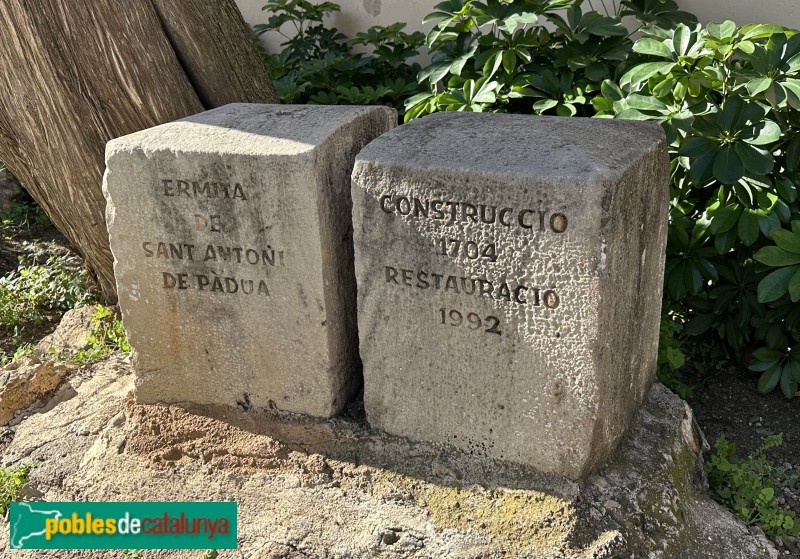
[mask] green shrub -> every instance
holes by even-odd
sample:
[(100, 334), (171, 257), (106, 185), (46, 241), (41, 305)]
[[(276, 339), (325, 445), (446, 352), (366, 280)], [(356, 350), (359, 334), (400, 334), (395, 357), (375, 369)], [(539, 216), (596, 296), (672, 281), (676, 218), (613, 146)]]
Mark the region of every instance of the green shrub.
[(771, 435), (766, 438), (761, 446), (753, 453), (744, 459), (737, 457), (735, 444), (728, 442), (723, 435), (715, 443), (716, 452), (712, 454), (705, 466), (710, 487), (714, 496), (718, 501), (732, 510), (749, 525), (759, 526), (767, 534), (772, 537), (785, 537), (798, 533), (800, 526), (794, 512), (778, 503), (778, 494), (782, 487), (791, 481), (784, 470), (775, 466), (765, 454), (765, 450), (782, 445), (782, 435)]
[(658, 355), (657, 360), (659, 381), (676, 394), (685, 399), (691, 397), (692, 389), (686, 383), (682, 373), (687, 359), (683, 349), (683, 339), (682, 334), (684, 327), (680, 318), (665, 312), (661, 317)]
[(5, 517), (11, 502), (18, 500), (22, 492), (23, 487), (28, 483), (28, 475), (30, 468), (28, 465), (12, 469), (0, 468), (0, 517)]
[(632, 16), (643, 25), (656, 22), (667, 26), (680, 21), (695, 21), (694, 16), (677, 10), (677, 5), (671, 1), (632, 0), (622, 2), (607, 13), (585, 9), (581, 0), (516, 0), (511, 2), (458, 0), (441, 2), (423, 21), (435, 24), (425, 40), (432, 53), (432, 63), (419, 73), (419, 81), (428, 84), (428, 90), (409, 99), (406, 104), (406, 121), (435, 111), (498, 111), (514, 113), (556, 114), (563, 116), (592, 116), (596, 113), (591, 100), (599, 94), (603, 80), (615, 78), (621, 74), (633, 46), (629, 31), (622, 23), (622, 16)]
[(0, 327), (12, 328), (21, 326), (27, 323), (40, 323), (44, 318), (45, 313), (65, 311), (90, 302), (93, 298), (87, 287), (87, 272), (81, 267), (76, 267), (67, 256), (49, 256), (41, 263), (42, 254), (37, 254), (34, 249), (33, 256), (20, 256), (18, 269), (0, 278)]
[(631, 64), (617, 82), (605, 81), (593, 103), (600, 116), (659, 122), (665, 129), (672, 159), (671, 195), (672, 201), (665, 283), (665, 302), (682, 306), (688, 335), (703, 336), (712, 331), (727, 359), (740, 363), (747, 352), (761, 345), (767, 348), (757, 351), (751, 369), (764, 372), (758, 388), (767, 393), (779, 385), (787, 398), (795, 395), (800, 377), (800, 356), (789, 350), (800, 341), (800, 307), (794, 304), (800, 297), (800, 221), (792, 232), (785, 228), (798, 218), (797, 185), (800, 181), (800, 80), (795, 79), (800, 68), (800, 37), (790, 30), (771, 25), (751, 25), (740, 28), (730, 21), (705, 27), (679, 25), (673, 30), (648, 28), (633, 46), (638, 64)]
[(7, 241), (19, 235), (35, 235), (43, 232), (50, 228), (52, 224), (42, 208), (33, 201), (25, 201), (14, 205), (6, 212), (0, 215), (0, 236)]
[[(385, 27), (376, 26), (350, 40), (333, 28), (323, 23), (325, 17), (340, 10), (339, 5), (328, 1), (317, 5), (304, 0), (271, 0), (262, 8), (272, 13), (267, 23), (254, 26), (257, 38), (266, 33), (281, 34), (285, 39), (281, 53), (266, 55), (265, 59), (278, 95), (283, 102), (289, 103), (386, 105), (395, 107), (402, 113), (405, 99), (419, 91), (416, 75), (420, 65), (408, 61), (417, 55), (424, 38), (423, 33), (404, 33), (405, 23), (398, 23)], [(369, 53), (354, 52), (353, 47), (372, 49)], [(287, 24), (292, 28), (292, 35), (284, 34), (283, 29)]]

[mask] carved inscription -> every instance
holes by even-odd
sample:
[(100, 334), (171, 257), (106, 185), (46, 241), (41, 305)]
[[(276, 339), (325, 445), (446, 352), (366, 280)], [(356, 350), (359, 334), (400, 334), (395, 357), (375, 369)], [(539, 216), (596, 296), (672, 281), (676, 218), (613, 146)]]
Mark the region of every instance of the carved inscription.
[[(380, 196), (378, 202), (383, 213), (411, 219), (440, 221), (443, 225), (464, 224), (467, 228), (471, 225), (491, 225), (497, 228), (516, 229), (523, 234), (562, 235), (569, 228), (569, 219), (565, 213), (542, 208), (491, 205), (458, 200), (430, 199), (413, 195), (401, 195), (387, 192)], [(472, 295), (515, 306), (538, 307), (555, 310), (562, 304), (556, 287), (545, 287), (510, 281), (493, 282), (484, 277), (446, 275), (429, 270), (406, 269), (398, 266), (384, 265), (383, 274), (386, 283), (396, 287), (425, 291)], [(435, 253), (440, 256), (496, 263), (503, 253), (503, 248), (496, 243), (474, 238), (462, 238), (450, 235), (440, 237), (435, 243)], [(498, 335), (502, 335), (499, 318), (442, 306), (439, 310), (440, 324)]]
[(161, 183), (163, 187), (163, 195), (169, 197), (210, 198), (210, 199), (225, 198), (238, 199), (244, 201), (248, 199), (241, 184), (237, 183), (232, 184), (228, 183), (204, 181), (206, 182), (172, 179), (162, 179)]
[[(193, 290), (217, 294), (271, 296), (266, 278), (259, 277), (259, 271), (285, 267), (285, 251), (276, 249), (269, 245), (264, 247), (230, 246), (210, 239), (204, 244), (187, 243), (173, 240), (146, 240), (141, 245), (145, 258), (175, 262), (196, 262), (210, 266), (223, 264), (240, 265), (246, 269), (242, 275), (221, 275), (215, 270), (187, 272), (171, 270), (162, 270), (163, 289), (179, 291)], [(181, 197), (248, 201), (246, 189), (239, 183), (232, 183), (208, 181), (196, 181), (185, 179), (160, 179), (159, 184), (159, 193), (166, 197)], [(193, 214), (191, 219), (196, 230), (216, 234), (228, 232), (228, 228), (219, 214)]]
[(497, 225), (509, 228), (518, 228), (530, 231), (564, 233), (568, 227), (568, 220), (566, 214), (539, 209), (503, 207), (459, 201), (425, 199), (414, 196), (398, 196), (387, 192), (380, 197), (381, 208), (385, 213), (411, 217), (419, 219), (428, 219), (442, 221), (449, 225), (456, 223), (467, 223)]
[(450, 326), (457, 327), (464, 325), (471, 330), (481, 330), (485, 328), (486, 333), (501, 335), (502, 333), (498, 328), (500, 321), (496, 316), (488, 316), (483, 319), (476, 313), (470, 312), (466, 314), (466, 325), (464, 315), (461, 311), (454, 309), (447, 310), (444, 306), (438, 310), (441, 314), (441, 325), (449, 324)]

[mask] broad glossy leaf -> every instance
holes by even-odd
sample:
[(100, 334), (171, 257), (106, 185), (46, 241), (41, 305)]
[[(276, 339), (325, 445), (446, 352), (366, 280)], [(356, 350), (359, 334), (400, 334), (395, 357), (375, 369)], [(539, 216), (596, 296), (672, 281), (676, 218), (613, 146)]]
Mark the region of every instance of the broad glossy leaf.
[(737, 228), (739, 237), (746, 246), (750, 246), (758, 239), (760, 232), (758, 217), (756, 212), (746, 207), (739, 218)]
[(624, 110), (617, 114), (615, 118), (627, 120), (633, 120), (644, 121), (651, 120), (651, 117), (643, 113), (638, 110), (631, 108), (629, 108)]
[(780, 221), (778, 217), (775, 213), (771, 211), (765, 214), (760, 213), (758, 218), (759, 222), (759, 226), (762, 232), (766, 236), (770, 236), (772, 232), (776, 229), (780, 227)]
[(654, 97), (646, 95), (634, 94), (628, 96), (625, 100), (628, 106), (634, 109), (646, 111), (664, 111), (669, 109), (665, 104)]
[(598, 82), (608, 77), (609, 73), (609, 69), (607, 65), (601, 62), (593, 62), (585, 68), (586, 77), (594, 82)]
[(709, 230), (714, 235), (720, 234), (732, 229), (736, 226), (742, 211), (741, 205), (730, 205), (724, 207), (712, 215), (710, 219)]
[(797, 235), (785, 229), (776, 229), (772, 234), (771, 238), (775, 241), (776, 245), (783, 250), (800, 255), (800, 235)]
[(693, 160), (689, 169), (689, 175), (696, 184), (700, 186), (704, 186), (713, 179), (713, 166), (717, 151), (716, 150)]
[(679, 150), (679, 154), (682, 156), (695, 158), (703, 156), (710, 153), (715, 152), (719, 149), (719, 144), (708, 138), (701, 136), (693, 136), (685, 139), (681, 144)]
[(747, 54), (752, 54), (755, 50), (755, 46), (750, 40), (745, 40), (738, 43), (738, 49)]
[(774, 161), (772, 156), (769, 152), (765, 151), (743, 142), (738, 142), (734, 144), (734, 149), (739, 158), (747, 171), (756, 175), (768, 175), (772, 170), (774, 165)]
[(765, 38), (777, 33), (783, 33), (788, 29), (777, 25), (767, 24), (752, 24), (744, 26), (740, 29), (740, 33), (745, 40), (751, 40)]
[[(798, 254), (786, 251), (776, 246), (769, 246), (761, 248), (754, 256), (754, 259), (762, 263), (772, 267), (789, 266), (797, 264), (800, 264), (800, 254)], [(775, 232), (773, 231), (773, 236)]]
[(769, 274), (761, 280), (758, 286), (758, 302), (763, 303), (771, 302), (779, 299), (787, 293), (789, 283), (800, 267), (796, 266), (781, 268)]
[(780, 199), (776, 199), (774, 206), (774, 210), (783, 223), (787, 223), (791, 218), (791, 211), (787, 205)]
[(681, 101), (685, 98), (688, 92), (688, 78), (681, 78), (676, 82), (672, 92), (675, 99)]
[(507, 50), (502, 53), (502, 64), (504, 69), (508, 74), (512, 74), (515, 72), (517, 63), (517, 57), (516, 53), (512, 50)]
[(727, 39), (733, 37), (736, 31), (736, 25), (733, 21), (727, 20), (721, 23), (713, 22), (708, 24), (707, 31), (712, 37), (719, 39)]
[(532, 108), (538, 113), (542, 113), (557, 106), (558, 105), (558, 101), (551, 99), (545, 99), (535, 102)]
[(792, 277), (788, 285), (788, 291), (792, 302), (796, 302), (800, 301), (800, 269)]
[(750, 96), (754, 96), (765, 91), (771, 86), (773, 82), (772, 78), (768, 77), (760, 77), (754, 79), (750, 81), (746, 84), (746, 88)]
[(758, 382), (758, 391), (763, 394), (766, 394), (774, 390), (778, 384), (783, 370), (777, 364), (774, 367), (763, 373)]
[(652, 62), (641, 64), (634, 67), (624, 74), (619, 82), (623, 85), (630, 85), (635, 87), (640, 83), (649, 79), (657, 74), (666, 74), (675, 66), (675, 62)]
[(663, 43), (655, 39), (649, 38), (640, 38), (634, 45), (633, 50), (638, 53), (642, 54), (655, 56), (670, 59), (674, 59), (674, 54), (670, 48)]
[(789, 369), (790, 373), (796, 380), (800, 381), (800, 362), (794, 359), (789, 359), (784, 367)]
[(685, 56), (689, 48), (691, 40), (691, 32), (689, 28), (684, 25), (679, 25), (675, 30), (673, 38), (673, 50), (680, 56)]
[(742, 161), (735, 148), (729, 145), (721, 148), (717, 153), (714, 159), (713, 174), (720, 182), (727, 185), (731, 185), (737, 182), (744, 174), (744, 166)]
[(747, 140), (748, 143), (755, 145), (764, 145), (772, 143), (780, 139), (782, 132), (780, 126), (776, 123), (770, 120), (764, 120), (755, 127), (753, 131), (753, 137)]
[(790, 369), (784, 366), (782, 369), (780, 384), (782, 392), (786, 398), (791, 399), (796, 395), (798, 386), (797, 381), (793, 376)]
[[(617, 84), (610, 80), (604, 80), (601, 85), (601, 94), (607, 99), (613, 101), (617, 101), (623, 99), (624, 95), (621, 90)], [(800, 139), (800, 136), (797, 138)]]
[(796, 170), (800, 164), (800, 135), (796, 135), (789, 144), (786, 150), (786, 170), (790, 172)]
[(753, 356), (756, 360), (767, 363), (777, 363), (784, 357), (784, 353), (775, 349), (768, 347), (762, 347), (757, 349), (753, 352)]

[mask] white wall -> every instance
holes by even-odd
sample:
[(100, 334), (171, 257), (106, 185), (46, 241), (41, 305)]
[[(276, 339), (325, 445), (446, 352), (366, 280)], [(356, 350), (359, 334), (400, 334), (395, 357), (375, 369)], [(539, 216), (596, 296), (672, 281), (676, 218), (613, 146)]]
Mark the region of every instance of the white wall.
[(795, 29), (800, 29), (800, 5), (797, 0), (677, 0), (682, 9), (695, 14), (702, 22), (719, 21), (730, 19), (741, 25), (752, 23), (772, 23)]
[[(334, 0), (342, 7), (342, 11), (332, 16), (329, 22), (349, 37), (374, 25), (386, 25), (399, 21), (407, 21), (409, 31), (422, 29), (421, 21), (440, 0)], [(731, 19), (741, 25), (748, 23), (773, 23), (800, 29), (800, 2), (796, 0), (678, 0), (679, 5), (684, 9), (697, 15), (702, 22), (717, 21)], [(264, 0), (236, 0), (245, 18), (250, 24), (265, 23), (268, 17), (266, 12), (261, 11)], [(267, 48), (277, 50), (282, 38), (278, 36), (266, 39)]]

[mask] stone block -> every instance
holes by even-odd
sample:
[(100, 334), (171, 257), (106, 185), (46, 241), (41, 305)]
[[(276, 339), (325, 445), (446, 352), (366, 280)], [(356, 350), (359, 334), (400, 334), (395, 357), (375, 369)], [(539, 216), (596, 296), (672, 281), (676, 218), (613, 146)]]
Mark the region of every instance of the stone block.
[(294, 106), (233, 104), (111, 141), (107, 146), (104, 188), (107, 199), (107, 217), (121, 311), (134, 353), (137, 401), (144, 403), (186, 402), (272, 408), (324, 417), (336, 415), (359, 387), (352, 246), (350, 179), (354, 158), (366, 143), (397, 124), (394, 110), (378, 107)]
[(402, 436), (452, 444), (472, 453), (535, 466), (539, 470), (578, 479), (607, 458), (623, 436), (655, 378), (668, 208), (669, 162), (663, 133), (657, 124), (626, 121), (494, 114), (439, 113), (402, 126), (373, 141), (357, 157), (353, 177), (353, 205), (360, 348), (364, 372), (366, 414), (371, 426)]

